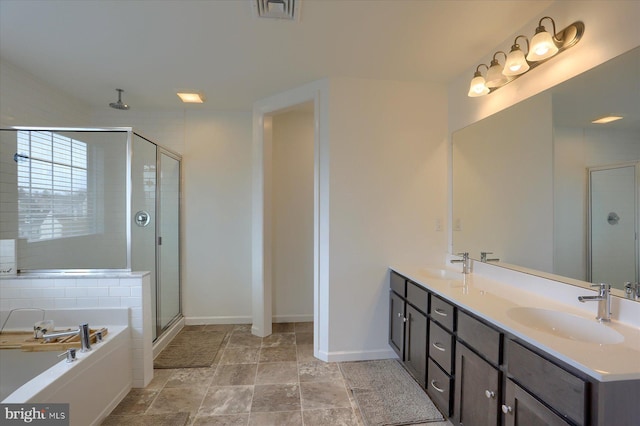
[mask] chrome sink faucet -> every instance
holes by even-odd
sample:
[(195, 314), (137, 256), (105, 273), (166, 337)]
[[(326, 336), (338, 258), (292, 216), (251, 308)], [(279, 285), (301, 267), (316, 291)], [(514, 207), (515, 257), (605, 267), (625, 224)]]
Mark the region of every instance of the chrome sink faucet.
[(485, 262), (483, 263), (490, 262), (496, 262), (500, 260), (499, 258), (490, 258), (487, 256), (494, 253), (492, 252), (483, 252), (485, 251), (481, 252), (481, 262)]
[(578, 299), (581, 302), (594, 301), (598, 301), (598, 309), (596, 319), (602, 322), (607, 322), (611, 320), (611, 284), (601, 283), (599, 284), (592, 284), (591, 287), (597, 287), (599, 290), (599, 294), (596, 296), (579, 296)]
[(461, 256), (461, 259), (453, 259), (450, 261), (452, 264), (457, 263), (462, 263), (462, 273), (465, 274), (469, 274), (471, 271), (471, 260), (468, 252), (462, 252), (464, 253), (459, 253), (456, 255)]
[(90, 329), (88, 323), (83, 323), (85, 324), (80, 324), (78, 330), (74, 330), (62, 332), (58, 332), (46, 333), (42, 336), (45, 340), (45, 342), (49, 342), (51, 340), (56, 338), (72, 336), (77, 335), (80, 337), (81, 347), (81, 352), (87, 352), (91, 350), (90, 337)]

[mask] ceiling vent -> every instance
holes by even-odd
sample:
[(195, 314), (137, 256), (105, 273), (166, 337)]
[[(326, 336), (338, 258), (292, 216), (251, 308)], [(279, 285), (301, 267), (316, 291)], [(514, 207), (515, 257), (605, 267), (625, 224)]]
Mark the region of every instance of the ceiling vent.
[(251, 0), (255, 15), (260, 18), (266, 18), (290, 20), (299, 21), (300, 12), (300, 7), (302, 0)]

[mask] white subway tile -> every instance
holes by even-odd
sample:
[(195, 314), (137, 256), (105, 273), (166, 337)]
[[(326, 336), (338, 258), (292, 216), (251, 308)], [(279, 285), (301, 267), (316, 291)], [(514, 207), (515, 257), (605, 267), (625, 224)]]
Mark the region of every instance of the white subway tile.
[(64, 289), (64, 296), (67, 297), (85, 297), (88, 295), (87, 292), (87, 288), (81, 287), (70, 287)]
[(94, 278), (81, 278), (77, 279), (77, 286), (80, 287), (97, 287), (98, 285), (98, 280)]
[(55, 299), (53, 298), (44, 298), (42, 299), (33, 299), (32, 301), (33, 307), (37, 307), (43, 309), (54, 309), (56, 308), (55, 303)]
[(130, 287), (132, 297), (142, 297), (142, 289), (140, 286)]
[(24, 288), (20, 290), (20, 297), (23, 298), (40, 298), (44, 297), (42, 289), (26, 288)]
[(142, 298), (140, 297), (121, 297), (121, 306), (124, 307), (136, 307), (141, 306), (142, 302)]
[(21, 290), (18, 288), (2, 288), (4, 289), (0, 289), (0, 296), (2, 299), (6, 299), (10, 298), (14, 299), (16, 298), (20, 298)]
[(100, 307), (100, 302), (99, 297), (78, 297), (77, 300), (77, 306), (80, 308), (87, 308)]
[(120, 280), (116, 278), (100, 278), (98, 281), (98, 285), (102, 287), (116, 287), (120, 286)]
[(72, 278), (60, 278), (52, 280), (54, 281), (54, 286), (57, 287), (76, 287), (77, 285), (77, 280)]
[(99, 306), (102, 307), (120, 307), (120, 297), (114, 297), (109, 296), (105, 297), (100, 297), (99, 300)]
[(9, 309), (25, 308), (29, 308), (32, 307), (32, 299), (8, 299), (9, 303)]
[(66, 296), (66, 289), (62, 288), (43, 288), (42, 290), (42, 294), (44, 298), (54, 299), (57, 298), (69, 297), (71, 296)]
[(131, 293), (130, 288), (126, 287), (109, 287), (109, 296), (111, 296), (130, 297)]
[(109, 294), (109, 288), (105, 287), (89, 287), (85, 289), (87, 290), (87, 296), (94, 297), (108, 296)]
[(57, 309), (72, 308), (76, 308), (77, 306), (77, 299), (75, 298), (57, 298), (59, 299), (55, 299), (55, 308)]

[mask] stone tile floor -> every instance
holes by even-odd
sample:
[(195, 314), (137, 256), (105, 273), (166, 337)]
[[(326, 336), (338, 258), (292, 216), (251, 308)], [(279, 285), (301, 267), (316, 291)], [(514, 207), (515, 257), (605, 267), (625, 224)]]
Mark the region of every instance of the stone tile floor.
[[(249, 325), (221, 325), (187, 326), (186, 329), (223, 331), (227, 332), (213, 365), (209, 368), (169, 369), (156, 369), (151, 383), (145, 389), (133, 389), (105, 420), (101, 425), (199, 426), (362, 426), (363, 422), (356, 404), (347, 388), (337, 364), (320, 361), (313, 356), (313, 323), (275, 323), (273, 327), (273, 334), (265, 338), (252, 336)], [(450, 422), (428, 423), (429, 426), (451, 426)]]

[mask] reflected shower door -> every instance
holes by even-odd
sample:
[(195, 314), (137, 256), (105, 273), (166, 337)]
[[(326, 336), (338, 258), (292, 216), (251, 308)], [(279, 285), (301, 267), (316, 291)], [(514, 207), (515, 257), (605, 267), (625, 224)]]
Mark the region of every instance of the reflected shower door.
[(637, 272), (638, 268), (637, 233), (638, 214), (637, 209), (637, 177), (635, 164), (625, 166), (591, 169), (589, 173), (590, 203), (590, 281), (594, 283), (610, 283), (614, 288), (623, 289), (625, 282), (634, 282), (638, 281)]
[(158, 312), (157, 319), (158, 334), (170, 324), (180, 313), (180, 295), (179, 230), (180, 180), (180, 161), (169, 153), (159, 149), (158, 164), (159, 203), (158, 208), (158, 259), (157, 308)]

